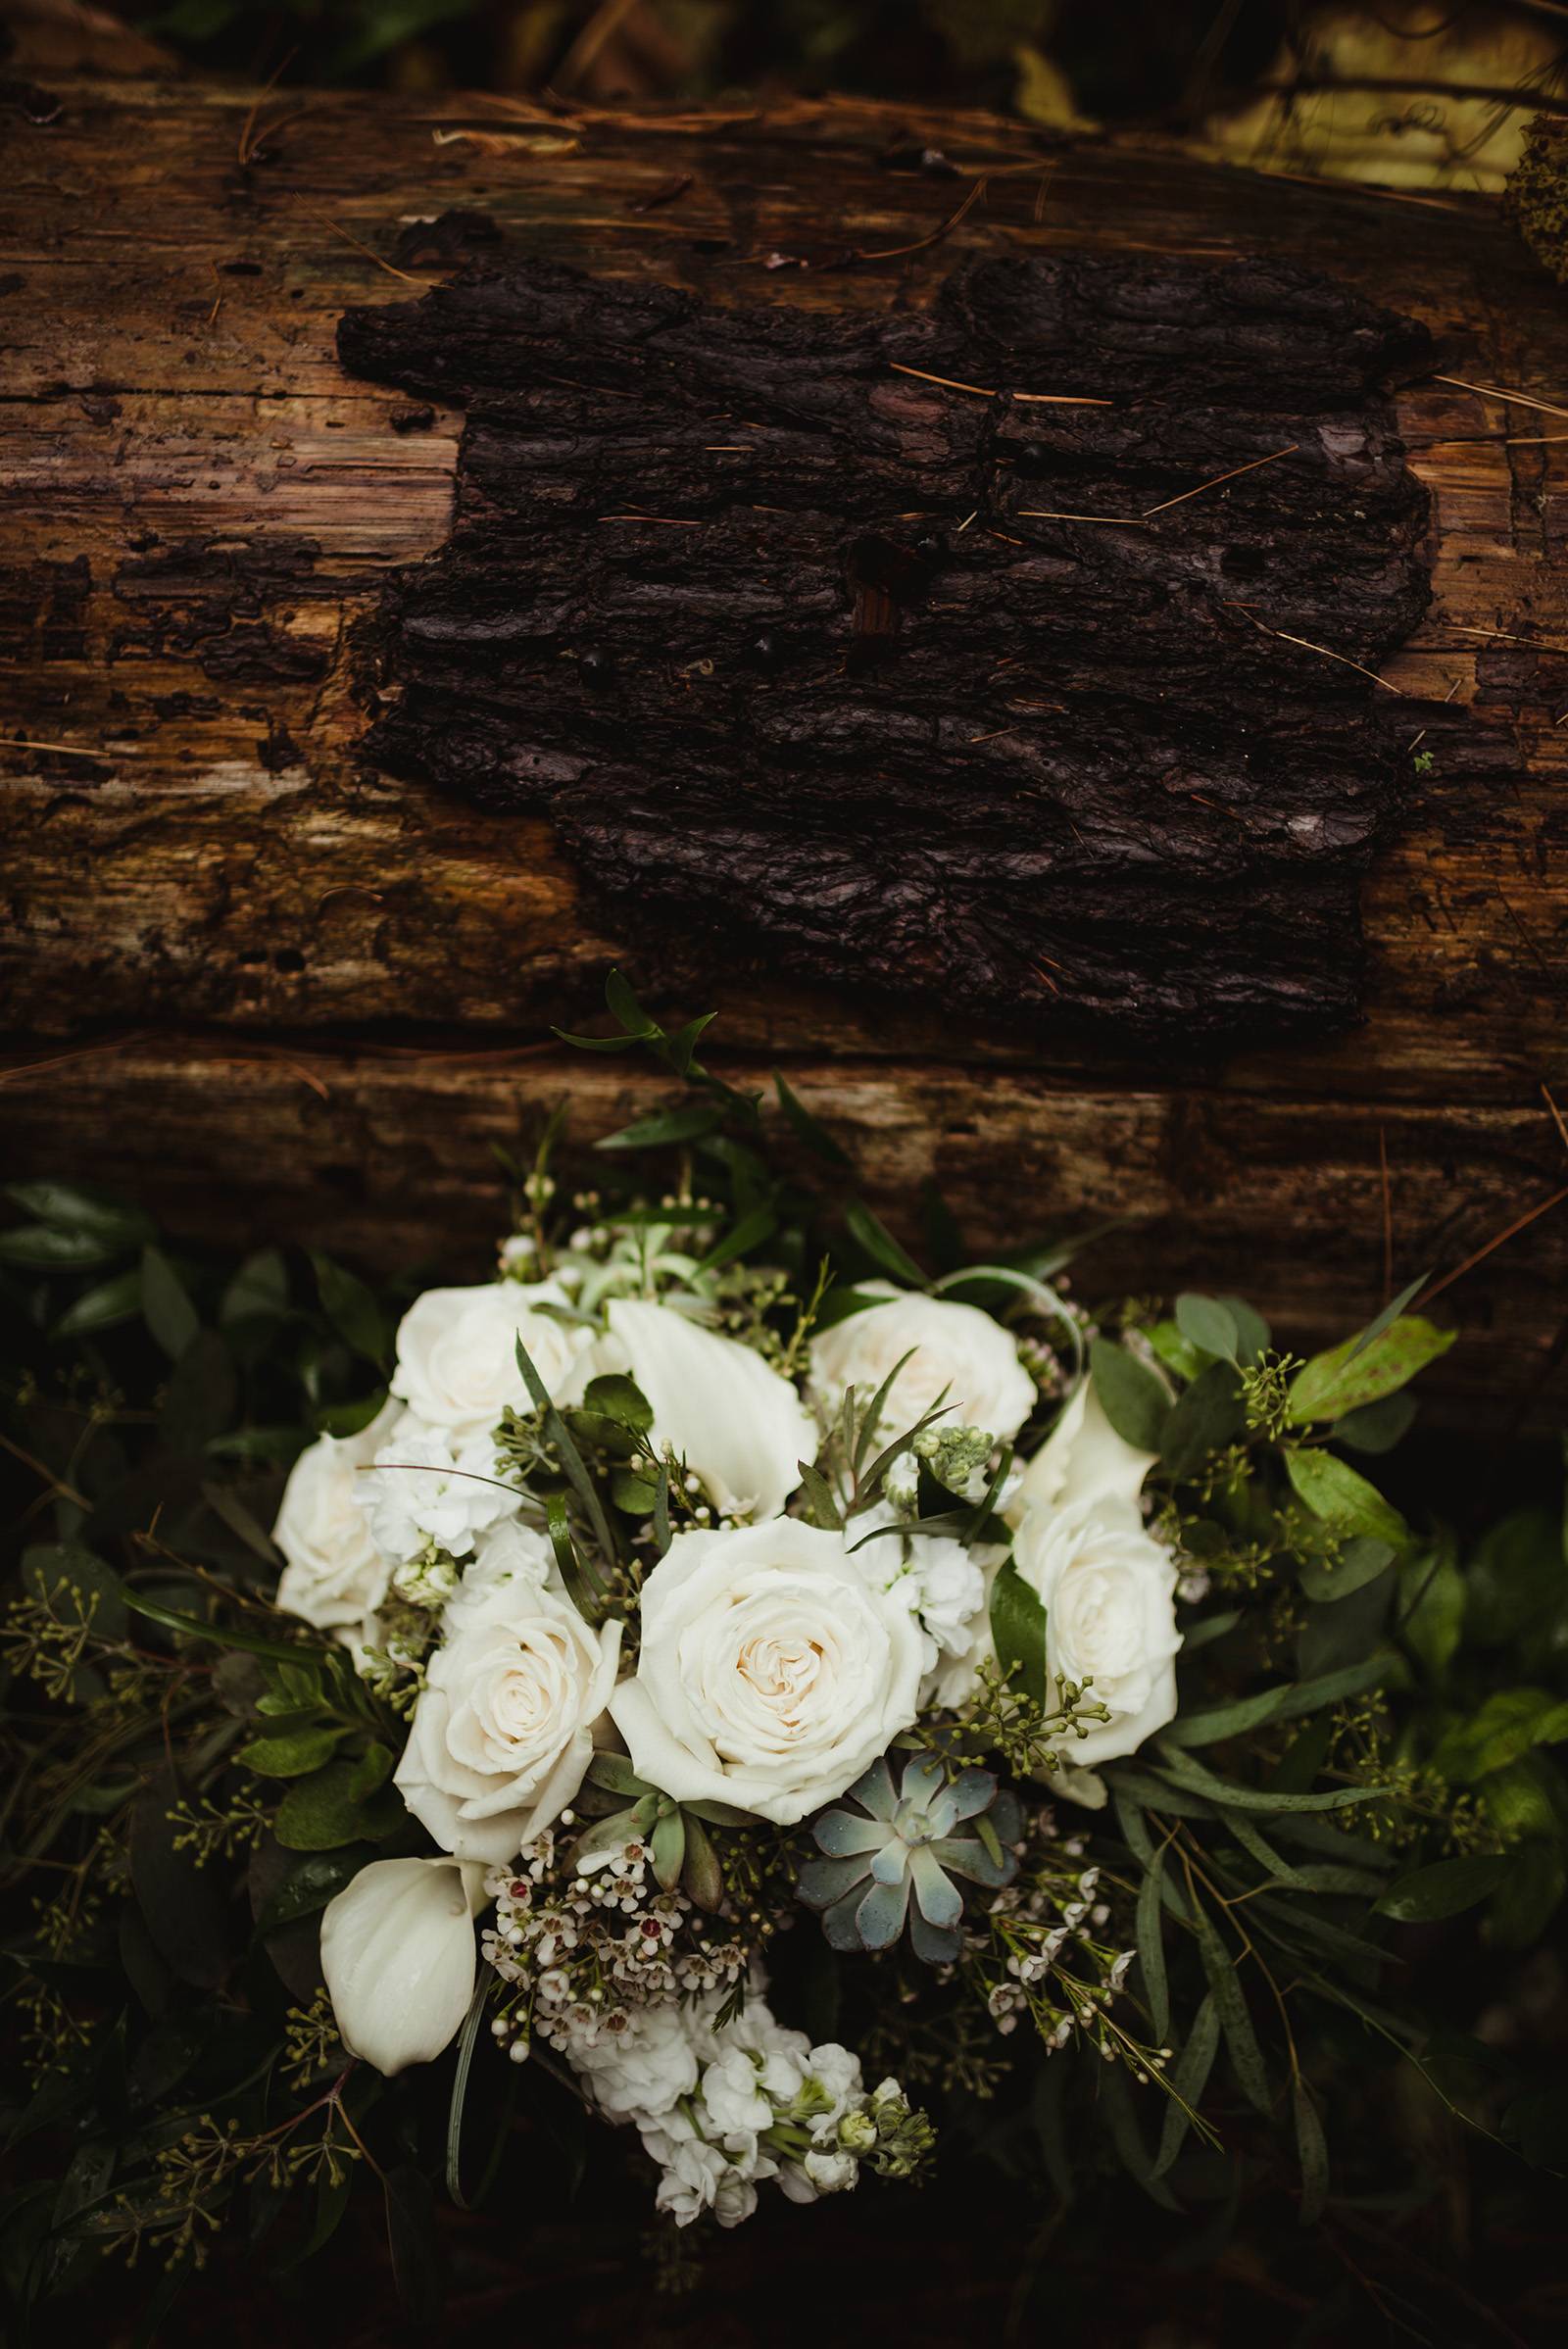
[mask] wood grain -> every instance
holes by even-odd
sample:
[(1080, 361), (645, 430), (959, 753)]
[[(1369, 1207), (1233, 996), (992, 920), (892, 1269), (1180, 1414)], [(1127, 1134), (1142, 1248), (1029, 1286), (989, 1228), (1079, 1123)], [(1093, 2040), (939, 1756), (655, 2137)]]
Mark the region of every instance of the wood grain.
[[(989, 184), (948, 235), (961, 187), (878, 167), (903, 115), (837, 105), (670, 129), (592, 117), (552, 129), (483, 101), (269, 97), (86, 82), (64, 84), (58, 124), (10, 123), (0, 210), (0, 322), (8, 352), (0, 416), (0, 646), (6, 870), (0, 963), (10, 1062), (3, 1091), (6, 1162), (122, 1182), (209, 1231), (242, 1222), (377, 1256), (465, 1253), (489, 1203), (482, 1139), (585, 1071), (522, 1050), (588, 1012), (624, 939), (582, 893), (547, 823), (481, 811), (366, 767), (354, 640), (390, 570), (436, 551), (449, 533), (460, 415), (343, 375), (333, 338), (344, 311), (434, 284), (451, 262), (420, 258), (418, 221), (462, 207), (494, 219), (520, 253), (679, 285), (710, 300), (871, 311), (921, 306), (954, 264), (974, 256), (1153, 253), (1220, 263), (1254, 252), (1319, 269), (1425, 322), (1440, 343), (1439, 373), (1568, 405), (1568, 327), (1559, 297), (1489, 206), (1425, 205), (1264, 180), (1151, 147), (1053, 146), (986, 117), (921, 118), (913, 128)], [(780, 1058), (866, 1155), (871, 1196), (906, 1206), (909, 1178), (934, 1167), (985, 1238), (1120, 1208), (1138, 1220), (1096, 1257), (1092, 1281), (1223, 1278), (1261, 1297), (1293, 1335), (1346, 1327), (1382, 1284), (1380, 1136), (1389, 1161), (1397, 1272), (1451, 1264), (1555, 1189), (1568, 1162), (1541, 1088), (1568, 1097), (1568, 611), (1561, 416), (1431, 378), (1396, 394), (1410, 464), (1433, 497), (1432, 610), (1383, 672), (1391, 689), (1463, 710), (1489, 758), (1417, 775), (1405, 828), (1362, 884), (1369, 960), (1365, 1021), (1346, 1036), (1218, 1060), (1173, 1047), (1129, 1059), (782, 983), (760, 955), (719, 989), (728, 1049), (756, 1068)], [(1551, 1416), (1547, 1372), (1568, 1309), (1568, 1216), (1545, 1216), (1452, 1293), (1475, 1337), (1444, 1365), (1448, 1395)], [(674, 941), (654, 979), (692, 1009), (706, 975)], [(611, 1121), (618, 1076), (588, 1081), (592, 1120)], [(487, 151), (454, 132), (535, 141)]]

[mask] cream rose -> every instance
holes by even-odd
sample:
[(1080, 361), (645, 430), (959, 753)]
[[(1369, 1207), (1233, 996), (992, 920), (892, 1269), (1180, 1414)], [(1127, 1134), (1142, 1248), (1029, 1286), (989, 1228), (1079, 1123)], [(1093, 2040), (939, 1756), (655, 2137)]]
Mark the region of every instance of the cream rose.
[(918, 1293), (888, 1291), (889, 1300), (851, 1315), (818, 1335), (811, 1348), (811, 1384), (820, 1404), (830, 1416), (836, 1412), (845, 1388), (854, 1384), (858, 1401), (868, 1403), (904, 1355), (911, 1355), (898, 1373), (885, 1409), (900, 1426), (912, 1425), (947, 1395), (942, 1425), (978, 1427), (1004, 1443), (1015, 1437), (1037, 1399), (1036, 1385), (1020, 1361), (1013, 1339), (1004, 1327), (979, 1308)]
[(1137, 1497), (1154, 1455), (1139, 1451), (1113, 1431), (1088, 1383), (1073, 1396), (1047, 1444), (1028, 1466), (1009, 1513), (1017, 1518), (1014, 1562), (1047, 1610), (1047, 1671), (1091, 1686), (1089, 1695), (1109, 1708), (1110, 1720), (1089, 1725), (1087, 1737), (1069, 1743), (1067, 1759), (1083, 1767), (1125, 1756), (1176, 1715), (1175, 1657), (1182, 1641), (1175, 1621), (1175, 1566), (1171, 1551), (1147, 1533)]
[(389, 1402), (360, 1434), (343, 1440), (324, 1435), (301, 1453), (289, 1475), (272, 1536), (286, 1562), (275, 1596), (278, 1607), (321, 1630), (358, 1624), (380, 1603), (387, 1586), (391, 1563), (375, 1545), (362, 1502), (365, 1471), (402, 1413), (400, 1405)]
[(610, 1708), (639, 1775), (677, 1800), (717, 1799), (787, 1826), (843, 1792), (915, 1717), (924, 1647), (919, 1624), (903, 1597), (868, 1579), (839, 1534), (777, 1519), (739, 1530), (679, 1534), (644, 1585), (641, 1605), (642, 1642), (637, 1675), (616, 1688)]
[(475, 1597), (455, 1599), (451, 1635), (432, 1656), (395, 1779), (406, 1803), (441, 1846), (458, 1858), (504, 1862), (552, 1823), (578, 1790), (592, 1750), (592, 1726), (604, 1712), (615, 1677), (621, 1626), (613, 1620), (595, 1633), (566, 1598), (524, 1576), (499, 1578)]
[(399, 1327), (392, 1394), (404, 1400), (426, 1426), (450, 1435), (456, 1444), (492, 1432), (507, 1406), (528, 1411), (531, 1401), (515, 1356), (519, 1336), (554, 1402), (576, 1401), (592, 1369), (593, 1331), (564, 1323), (539, 1309), (542, 1305), (566, 1306), (569, 1300), (559, 1284), (499, 1281), (471, 1287), (431, 1290), (418, 1297)]

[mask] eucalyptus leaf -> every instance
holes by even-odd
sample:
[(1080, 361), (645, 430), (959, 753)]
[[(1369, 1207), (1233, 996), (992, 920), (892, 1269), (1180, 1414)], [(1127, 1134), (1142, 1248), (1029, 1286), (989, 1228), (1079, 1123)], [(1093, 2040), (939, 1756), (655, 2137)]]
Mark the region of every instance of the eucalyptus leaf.
[(1402, 1876), (1374, 1902), (1376, 1911), (1399, 1923), (1426, 1923), (1444, 1920), (1458, 1914), (1487, 1898), (1505, 1880), (1509, 1865), (1508, 1855), (1470, 1855), (1443, 1860)]
[(1229, 1308), (1218, 1300), (1201, 1295), (1188, 1293), (1177, 1297), (1174, 1309), (1177, 1326), (1188, 1342), (1200, 1351), (1229, 1362), (1236, 1361), (1240, 1342), (1237, 1324)]
[(1098, 1398), (1113, 1430), (1138, 1449), (1158, 1454), (1172, 1407), (1170, 1397), (1158, 1377), (1124, 1347), (1105, 1338), (1096, 1338), (1090, 1347), (1091, 1374)]

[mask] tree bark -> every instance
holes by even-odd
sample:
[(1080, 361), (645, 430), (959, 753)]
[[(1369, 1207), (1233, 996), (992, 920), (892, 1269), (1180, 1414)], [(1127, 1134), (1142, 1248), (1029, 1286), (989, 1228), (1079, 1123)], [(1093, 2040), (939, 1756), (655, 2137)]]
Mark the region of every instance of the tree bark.
[[(1131, 1218), (1082, 1268), (1085, 1289), (1212, 1282), (1254, 1295), (1298, 1345), (1345, 1331), (1393, 1279), (1451, 1267), (1568, 1180), (1544, 1087), (1568, 1101), (1568, 624), (1557, 416), (1443, 377), (1568, 404), (1568, 330), (1558, 295), (1489, 207), (1272, 182), (1154, 148), (1051, 146), (1002, 121), (802, 101), (760, 116), (544, 122), (501, 105), (67, 85), (58, 121), (10, 120), (0, 271), (9, 397), (0, 415), (7, 841), (5, 1157), (11, 1171), (63, 1170), (131, 1187), (195, 1229), (268, 1228), (374, 1258), (470, 1258), (499, 1195), (485, 1144), (572, 1088), (585, 1135), (621, 1120), (648, 1082), (550, 1046), (550, 1026), (581, 1024), (627, 949), (651, 1001), (723, 1011), (714, 1039), (759, 1077), (776, 1060), (864, 1161), (867, 1192), (908, 1231), (914, 1183), (934, 1173), (978, 1246), (1021, 1239), (1041, 1222)], [(1277, 763), (1181, 838), (1234, 873), (1228, 922), (1175, 853), (1153, 856), (1165, 927), (1144, 921), (1136, 893), (1089, 892), (1075, 933), (1070, 862), (1013, 911), (1007, 941), (1106, 980), (1076, 1027), (1042, 978), (1021, 1023), (960, 983), (998, 923), (932, 918), (935, 1000), (918, 1001), (892, 955), (876, 989), (782, 976), (791, 924), (764, 903), (766, 824), (724, 885), (759, 893), (724, 918), (704, 895), (703, 831), (659, 928), (601, 887), (659, 800), (657, 760), (628, 777), (595, 842), (581, 807), (483, 804), (425, 748), (391, 741), (406, 701), (374, 706), (389, 617), (438, 608), (465, 541), (452, 531), (465, 416), (436, 381), (372, 382), (338, 358), (344, 314), (388, 304), (377, 358), (407, 331), (407, 304), (457, 268), (553, 264), (743, 312), (782, 306), (818, 352), (859, 332), (931, 346), (925, 318), (956, 269), (1064, 258), (1313, 271), (1433, 335), (1437, 364), (1392, 387), (1392, 421), (1430, 499), (1428, 609), (1363, 640), (1375, 685), (1329, 656), (1361, 657), (1302, 537), (1360, 527), (1329, 471), (1301, 508), (1285, 459), (1172, 511), (1161, 562), (1277, 541), (1304, 593), (1294, 609), (1240, 588), (1273, 636), (1233, 615), (1235, 676), (1288, 713), (1317, 816), (1349, 809), (1360, 835), (1345, 856), (1267, 846), (1270, 810), (1301, 813)], [(1565, 1332), (1568, 1210), (1536, 1221), (1452, 1292), (1469, 1334), (1441, 1369), (1449, 1405), (1546, 1421)], [(1190, 1017), (1128, 1018), (1129, 976), (1205, 932), (1268, 1000), (1240, 1050), (1200, 971)], [(1130, 479), (1144, 506), (1202, 480), (1211, 433), (1188, 419), (1150, 473), (1097, 422), (1083, 487), (1096, 513)], [(904, 423), (1022, 438), (1021, 411), (905, 377)], [(947, 722), (942, 780), (950, 810), (1017, 791), (1005, 742), (953, 746)], [(1158, 773), (1147, 724), (1103, 763), (1098, 839), (1125, 777), (1145, 838)], [(898, 659), (856, 690), (887, 719), (919, 617), (902, 612)], [(1052, 787), (1069, 819), (1102, 737), (1085, 729)], [(1053, 561), (1090, 561), (1063, 524), (1001, 520)], [(1180, 657), (1151, 555), (1148, 648)], [(1279, 395), (1292, 425), (1330, 408), (1305, 369)], [(1067, 411), (1046, 411), (1044, 485), (1059, 492)], [(1366, 944), (1358, 1025), (1303, 1035), (1353, 1012), (1355, 888)], [(1085, 654), (1057, 634), (1052, 657), (1081, 708)], [(969, 182), (884, 164), (941, 148)], [(703, 824), (726, 805), (723, 759), (707, 757)], [(865, 581), (847, 581), (838, 625), (866, 620)], [(1307, 1015), (1276, 1024), (1271, 971)]]

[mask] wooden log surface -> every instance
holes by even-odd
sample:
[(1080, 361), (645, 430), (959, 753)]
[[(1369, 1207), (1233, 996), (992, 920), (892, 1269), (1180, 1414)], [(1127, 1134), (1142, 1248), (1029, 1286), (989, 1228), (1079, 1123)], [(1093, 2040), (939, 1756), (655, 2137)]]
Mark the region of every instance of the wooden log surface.
[[(862, 1158), (868, 1194), (906, 1227), (913, 1183), (934, 1173), (979, 1244), (1020, 1239), (1041, 1222), (1129, 1216), (1084, 1270), (1084, 1287), (1215, 1281), (1255, 1294), (1298, 1344), (1343, 1329), (1394, 1276), (1451, 1267), (1568, 1180), (1568, 1154), (1544, 1088), (1568, 1101), (1568, 584), (1563, 563), (1568, 328), (1559, 297), (1490, 207), (1270, 181), (1152, 147), (1046, 144), (1015, 123), (825, 102), (700, 118), (544, 120), (481, 98), (404, 101), (66, 82), (53, 122), (12, 107), (0, 199), (3, 797), (6, 1170), (66, 1171), (132, 1188), (190, 1229), (323, 1240), (367, 1259), (472, 1260), (500, 1191), (485, 1143), (572, 1085), (587, 1134), (619, 1120), (651, 1088), (622, 1062), (584, 1064), (547, 1044), (551, 1023), (581, 1021), (626, 945), (543, 820), (485, 810), (369, 769), (356, 635), (393, 568), (437, 551), (449, 531), (462, 415), (343, 373), (335, 334), (346, 310), (410, 298), (452, 266), (421, 224), (459, 210), (489, 219), (521, 254), (683, 286), (710, 301), (860, 311), (920, 307), (956, 263), (983, 255), (1266, 255), (1324, 270), (1431, 328), (1438, 368), (1396, 395), (1410, 465), (1432, 495), (1432, 607), (1414, 638), (1382, 667), (1387, 690), (1465, 710), (1495, 755), (1418, 774), (1405, 824), (1361, 887), (1369, 964), (1362, 1023), (1329, 1040), (1204, 1058), (1172, 1046), (1131, 1058), (994, 1024), (737, 973), (730, 985), (675, 939), (649, 980), (689, 1010), (721, 1003), (723, 1047), (753, 1073), (778, 1061)], [(1470, 1338), (1443, 1366), (1442, 1396), (1499, 1425), (1558, 1419), (1568, 1298), (1568, 1210), (1533, 1222), (1451, 1293)], [(888, 149), (940, 148), (968, 178), (884, 168)], [(1438, 377), (1528, 393), (1545, 409)], [(943, 231), (979, 173), (985, 193)]]

